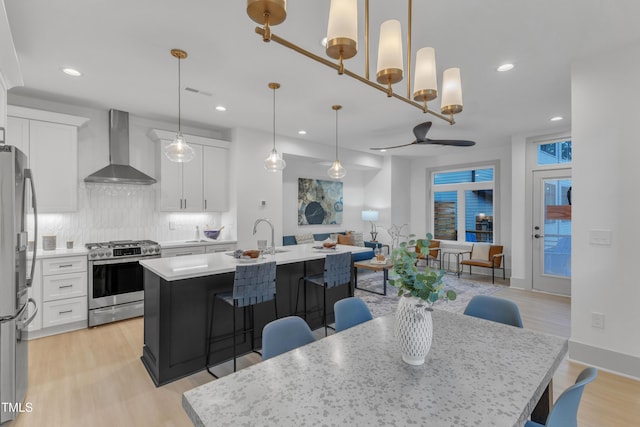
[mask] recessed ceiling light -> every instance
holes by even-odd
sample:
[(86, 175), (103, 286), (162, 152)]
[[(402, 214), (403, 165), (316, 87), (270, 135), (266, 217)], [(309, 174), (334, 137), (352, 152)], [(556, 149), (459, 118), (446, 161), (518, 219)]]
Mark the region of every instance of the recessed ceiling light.
[(70, 76), (77, 77), (82, 76), (82, 73), (79, 71), (75, 69), (71, 68), (63, 68), (62, 71), (66, 74)]
[(502, 72), (508, 71), (513, 69), (514, 67), (514, 65), (510, 63), (506, 63), (501, 65), (497, 68), (497, 71)]
[(226, 108), (223, 106), (217, 106), (214, 108), (218, 111), (222, 112), (226, 111)]
[(550, 121), (559, 121), (563, 120), (563, 117), (561, 116), (555, 116), (550, 119)]
[(321, 41), (321, 45), (326, 48), (327, 44), (327, 37), (324, 37)]
[(298, 133), (300, 135), (305, 135), (308, 133), (304, 130), (299, 130)]

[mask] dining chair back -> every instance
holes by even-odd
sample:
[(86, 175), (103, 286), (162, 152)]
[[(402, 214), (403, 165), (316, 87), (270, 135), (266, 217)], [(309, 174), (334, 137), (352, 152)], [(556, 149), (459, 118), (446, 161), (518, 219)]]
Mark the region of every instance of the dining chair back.
[(367, 305), (361, 298), (355, 297), (350, 297), (338, 301), (334, 304), (335, 322), (335, 329), (337, 333), (351, 327), (370, 320), (373, 318), (371, 313)]
[(471, 316), (505, 324), (522, 328), (523, 326), (518, 306), (512, 301), (501, 298), (488, 295), (476, 295), (468, 302), (463, 314)]
[(295, 316), (288, 316), (273, 321), (269, 323), (263, 328), (262, 339), (262, 359), (263, 361), (307, 344), (313, 342), (315, 339), (308, 325), (302, 318)]
[[(589, 367), (583, 370), (578, 376), (575, 383), (563, 392), (556, 401), (543, 427), (577, 427), (577, 413), (585, 385), (593, 381), (597, 375), (597, 368)], [(541, 424), (528, 420), (524, 427), (542, 427)]]

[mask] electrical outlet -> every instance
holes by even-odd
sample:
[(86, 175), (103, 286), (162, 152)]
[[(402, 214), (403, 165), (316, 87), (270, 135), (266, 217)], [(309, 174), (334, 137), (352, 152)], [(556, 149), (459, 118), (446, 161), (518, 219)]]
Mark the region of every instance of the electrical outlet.
[(175, 222), (173, 221), (169, 221), (169, 230), (175, 230), (176, 226), (175, 227)]
[(602, 313), (592, 312), (592, 327), (602, 329), (604, 329), (604, 314)]

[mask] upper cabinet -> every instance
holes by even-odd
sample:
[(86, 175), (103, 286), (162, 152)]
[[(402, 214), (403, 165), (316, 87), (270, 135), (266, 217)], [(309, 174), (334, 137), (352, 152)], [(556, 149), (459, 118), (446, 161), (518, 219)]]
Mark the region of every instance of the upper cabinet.
[(20, 148), (28, 157), (28, 164), (33, 173), (36, 190), (38, 212), (47, 213), (74, 212), (78, 207), (78, 128), (88, 121), (86, 118), (19, 107), (9, 106), (8, 110), (6, 143)]
[(228, 174), (228, 165), (229, 157), (228, 152), (229, 142), (202, 137), (184, 134), (188, 144), (195, 150), (195, 157), (191, 162), (185, 163), (171, 162), (163, 153), (163, 148), (172, 142), (176, 132), (153, 129), (150, 136), (158, 142), (159, 187), (158, 198), (158, 210), (169, 212), (223, 212), (228, 210), (229, 181)]

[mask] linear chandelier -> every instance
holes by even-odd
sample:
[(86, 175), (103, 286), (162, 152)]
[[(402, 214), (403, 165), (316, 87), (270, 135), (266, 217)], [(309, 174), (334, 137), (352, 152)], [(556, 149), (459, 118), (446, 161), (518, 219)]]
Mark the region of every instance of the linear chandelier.
[(463, 108), (460, 72), (460, 68), (450, 68), (444, 71), (442, 89), (441, 114), (428, 108), (427, 103), (438, 96), (434, 48), (427, 47), (420, 49), (416, 54), (416, 62), (413, 92), (411, 90), (411, 44), (412, 0), (408, 0), (407, 65), (407, 90), (406, 97), (394, 92), (392, 85), (403, 80), (404, 68), (400, 23), (396, 20), (385, 21), (381, 26), (376, 78), (376, 82), (369, 79), (369, 0), (365, 0), (365, 77), (361, 76), (345, 68), (343, 61), (353, 57), (357, 54), (357, 0), (331, 0), (327, 36), (326, 55), (339, 61), (336, 63), (314, 54), (272, 33), (270, 28), (281, 23), (286, 19), (286, 0), (247, 0), (247, 13), (252, 20), (263, 26), (255, 28), (256, 33), (260, 34), (265, 42), (273, 41), (337, 71), (339, 75), (346, 75), (387, 94), (387, 97), (393, 97), (454, 125), (453, 115), (461, 112)]

